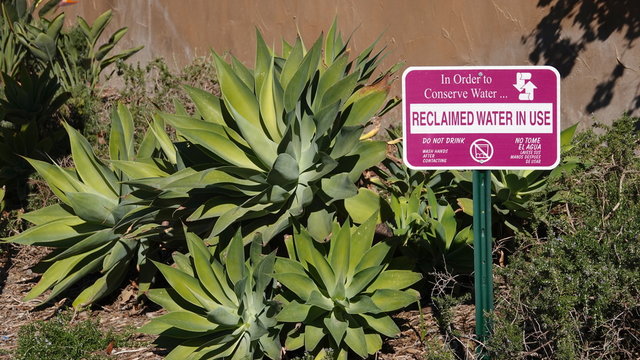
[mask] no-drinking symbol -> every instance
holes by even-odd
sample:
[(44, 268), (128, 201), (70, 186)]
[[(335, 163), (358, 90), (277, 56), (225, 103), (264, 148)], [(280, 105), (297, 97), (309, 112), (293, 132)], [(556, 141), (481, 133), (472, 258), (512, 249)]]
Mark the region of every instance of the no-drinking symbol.
[(482, 164), (488, 161), (492, 158), (494, 150), (492, 144), (488, 140), (484, 139), (477, 139), (471, 144), (470, 149), (470, 154), (473, 159), (477, 162)]

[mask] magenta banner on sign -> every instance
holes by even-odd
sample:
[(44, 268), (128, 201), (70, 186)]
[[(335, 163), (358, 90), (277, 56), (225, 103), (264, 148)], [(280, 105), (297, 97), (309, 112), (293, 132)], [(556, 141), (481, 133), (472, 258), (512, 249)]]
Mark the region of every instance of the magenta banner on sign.
[(403, 100), (404, 162), (413, 169), (552, 169), (560, 162), (560, 77), (555, 68), (547, 66), (526, 66), (484, 67), (467, 66), (463, 67), (410, 67), (404, 72), (402, 82)]

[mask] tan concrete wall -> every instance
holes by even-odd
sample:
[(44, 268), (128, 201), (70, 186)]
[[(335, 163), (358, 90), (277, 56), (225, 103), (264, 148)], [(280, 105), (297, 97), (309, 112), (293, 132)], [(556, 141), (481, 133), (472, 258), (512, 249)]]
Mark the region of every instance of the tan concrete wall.
[[(63, 8), (71, 15), (81, 14), (91, 21), (101, 12), (111, 8), (116, 16), (111, 27), (127, 26), (131, 29), (123, 42), (126, 47), (143, 44), (146, 48), (133, 60), (143, 62), (162, 56), (173, 66), (183, 65), (195, 56), (205, 55), (211, 47), (219, 52), (230, 51), (250, 66), (253, 62), (256, 26), (262, 30), (267, 43), (278, 44), (282, 36), (292, 42), (298, 27), (306, 42), (312, 42), (323, 30), (327, 30), (336, 15), (343, 33), (354, 33), (352, 44), (353, 50), (361, 50), (382, 33), (381, 44), (387, 44), (390, 54), (384, 62), (387, 66), (401, 60), (408, 65), (516, 65), (547, 64), (556, 65), (562, 74), (562, 113), (564, 126), (577, 122), (590, 123), (593, 117), (607, 122), (626, 111), (640, 116), (640, 6), (638, 0), (561, 0), (395, 0), (326, 0), (322, 1), (298, 0), (80, 0), (79, 4)], [(398, 80), (394, 91), (398, 94), (400, 85)]]

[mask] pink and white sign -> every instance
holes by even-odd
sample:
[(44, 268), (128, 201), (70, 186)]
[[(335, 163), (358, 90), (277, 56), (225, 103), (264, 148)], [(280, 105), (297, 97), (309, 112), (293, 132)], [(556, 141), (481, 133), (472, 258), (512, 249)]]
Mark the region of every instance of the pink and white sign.
[(410, 67), (404, 72), (402, 84), (403, 98), (404, 160), (409, 167), (416, 169), (552, 169), (560, 162), (560, 76), (554, 68), (547, 66), (529, 66), (481, 67), (469, 66), (465, 67)]

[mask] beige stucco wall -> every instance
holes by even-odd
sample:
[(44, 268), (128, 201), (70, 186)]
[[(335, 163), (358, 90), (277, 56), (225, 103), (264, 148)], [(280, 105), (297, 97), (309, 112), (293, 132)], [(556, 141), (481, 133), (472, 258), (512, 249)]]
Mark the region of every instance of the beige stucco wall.
[[(523, 65), (552, 63), (562, 72), (562, 105), (563, 127), (578, 122), (591, 123), (592, 117), (607, 122), (626, 111), (640, 116), (640, 38), (640, 6), (637, 0), (606, 1), (602, 0), (579, 1), (531, 0), (327, 0), (320, 1), (283, 0), (80, 0), (79, 4), (63, 8), (71, 16), (81, 14), (91, 21), (103, 10), (114, 9), (115, 18), (111, 27), (128, 26), (131, 30), (123, 42), (126, 47), (144, 44), (146, 48), (132, 60), (143, 62), (162, 56), (173, 66), (183, 65), (195, 56), (206, 54), (211, 47), (222, 53), (227, 49), (250, 66), (253, 62), (256, 26), (261, 29), (268, 43), (278, 44), (282, 36), (292, 42), (298, 28), (306, 41), (310, 42), (329, 26), (336, 15), (343, 33), (353, 33), (352, 49), (361, 50), (382, 33), (381, 44), (387, 45), (390, 54), (383, 62), (388, 66), (402, 59), (408, 65)], [(400, 85), (397, 80), (394, 92), (399, 95)]]

